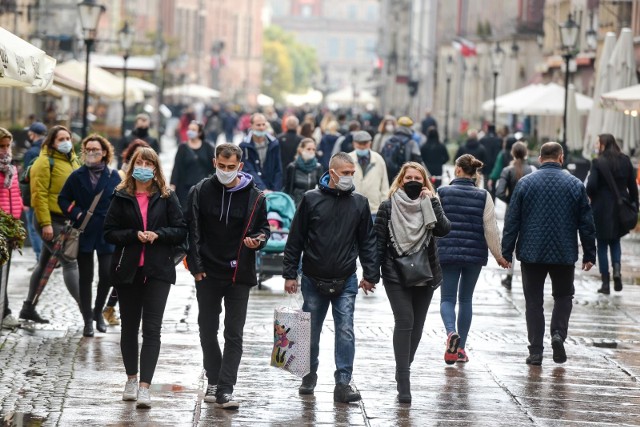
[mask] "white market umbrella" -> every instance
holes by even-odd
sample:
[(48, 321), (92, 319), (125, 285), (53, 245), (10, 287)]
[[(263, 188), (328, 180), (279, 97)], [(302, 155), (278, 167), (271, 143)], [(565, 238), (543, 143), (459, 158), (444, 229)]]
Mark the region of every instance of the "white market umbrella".
[(567, 139), (566, 143), (567, 147), (570, 151), (583, 149), (582, 139), (581, 122), (581, 118), (577, 107), (575, 87), (572, 83), (569, 86), (567, 102), (567, 130), (566, 135)]
[(620, 112), (629, 111), (640, 111), (640, 84), (605, 93), (601, 95), (601, 100), (602, 108), (615, 110)]
[[(523, 102), (540, 93), (540, 92), (544, 86), (543, 84), (532, 84), (500, 96), (496, 97), (496, 112), (499, 114), (511, 114), (512, 109), (521, 107)], [(488, 112), (492, 112), (494, 103), (492, 99), (483, 102), (482, 107), (483, 111)]]
[(257, 102), (259, 106), (264, 107), (273, 106), (275, 102), (273, 98), (261, 93), (257, 97)]
[[(634, 52), (632, 31), (628, 28), (623, 28), (608, 63), (608, 75), (609, 89), (611, 91), (628, 87), (637, 84), (636, 69)], [(603, 125), (601, 133), (610, 133), (617, 139), (622, 141), (622, 147), (624, 151), (628, 152), (636, 147), (638, 137), (640, 134), (640, 125), (639, 121), (629, 115), (610, 109), (606, 109), (604, 115)]]
[(214, 89), (205, 86), (194, 84), (186, 84), (184, 85), (176, 86), (169, 88), (164, 91), (164, 95), (168, 96), (192, 98), (208, 101), (212, 99), (216, 99), (220, 97), (220, 92)]
[(598, 61), (594, 91), (594, 104), (589, 114), (583, 144), (583, 157), (590, 159), (594, 149), (598, 134), (602, 133), (602, 128), (604, 117), (604, 112), (600, 102), (600, 96), (610, 90), (609, 85), (609, 70), (608, 63), (611, 57), (616, 41), (615, 33), (609, 31), (605, 36), (602, 52)]
[(346, 105), (357, 104), (361, 105), (377, 103), (377, 99), (369, 92), (365, 90), (360, 90), (355, 94), (358, 96), (354, 96), (354, 92), (352, 86), (347, 86), (347, 87), (327, 95), (325, 101), (328, 104)]
[(43, 51), (1, 27), (0, 28), (0, 57), (2, 61), (0, 65), (0, 87), (17, 87), (24, 88), (27, 92), (36, 93), (50, 89), (53, 83), (54, 69), (56, 65), (56, 60), (48, 55)]
[[(564, 113), (565, 91), (564, 87), (554, 83), (548, 83), (538, 90), (536, 94), (520, 101), (519, 105), (515, 106), (510, 110), (512, 114), (539, 116), (562, 116)], [(576, 109), (579, 114), (587, 114), (593, 106), (593, 99), (579, 93), (575, 93), (575, 97)]]

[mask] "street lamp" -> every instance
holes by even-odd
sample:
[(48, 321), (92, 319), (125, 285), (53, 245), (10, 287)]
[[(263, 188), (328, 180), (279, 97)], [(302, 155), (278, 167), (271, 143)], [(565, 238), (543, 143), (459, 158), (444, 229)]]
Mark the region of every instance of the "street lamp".
[(124, 140), (125, 134), (126, 110), (126, 95), (127, 65), (134, 34), (130, 29), (127, 21), (126, 20), (122, 28), (119, 32), (119, 40), (120, 46), (123, 51), (123, 89), (122, 110), (122, 114), (121, 135)]
[(497, 104), (496, 106), (497, 86), (497, 82), (498, 76), (501, 70), (505, 55), (504, 51), (501, 47), (499, 42), (497, 42), (495, 48), (491, 52), (491, 59), (493, 75), (494, 79), (493, 83), (493, 116), (492, 121), (494, 125), (496, 124)]
[(444, 143), (448, 142), (449, 132), (448, 134), (449, 116), (449, 108), (450, 88), (451, 80), (453, 72), (454, 63), (453, 62), (453, 56), (449, 55), (445, 64), (446, 83), (445, 106), (445, 116), (444, 139)]
[(162, 118), (161, 107), (164, 103), (164, 92), (166, 80), (166, 70), (169, 53), (169, 45), (163, 40), (165, 39), (160, 38), (158, 44), (158, 49), (159, 57), (161, 68), (160, 81), (158, 87), (158, 103), (156, 113), (157, 126), (159, 131), (162, 129)]
[(565, 61), (565, 99), (563, 119), (563, 137), (562, 144), (564, 152), (567, 153), (567, 120), (568, 92), (570, 71), (569, 69), (570, 61), (575, 52), (577, 46), (580, 29), (580, 25), (574, 21), (571, 13), (569, 13), (567, 21), (559, 25), (560, 35), (562, 47), (564, 51), (563, 57)]
[(94, 43), (99, 19), (106, 9), (104, 5), (96, 4), (95, 0), (85, 0), (77, 4), (86, 49), (85, 80), (83, 110), (83, 122), (81, 135), (83, 139), (87, 136), (88, 124), (88, 111), (89, 89), (89, 71), (90, 55), (91, 49)]

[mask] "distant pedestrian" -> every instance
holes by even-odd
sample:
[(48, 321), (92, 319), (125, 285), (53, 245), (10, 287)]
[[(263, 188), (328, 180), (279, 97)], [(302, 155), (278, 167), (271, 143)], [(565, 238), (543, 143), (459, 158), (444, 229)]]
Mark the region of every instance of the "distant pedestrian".
[[(86, 217), (95, 198), (99, 201), (91, 213), (90, 219), (79, 238), (79, 251), (77, 259), (79, 274), (79, 291), (81, 312), (84, 320), (83, 336), (88, 337), (94, 336), (93, 321), (99, 332), (106, 332), (106, 326), (102, 312), (111, 287), (110, 263), (115, 247), (105, 242), (103, 235), (104, 220), (114, 191), (121, 181), (118, 171), (108, 168), (113, 156), (113, 146), (101, 135), (93, 134), (83, 140), (81, 145), (84, 165), (70, 174), (58, 196), (58, 204), (67, 218), (78, 228)], [(94, 306), (91, 302), (94, 273), (94, 252), (98, 256), (98, 284)]]
[[(190, 271), (195, 279), (199, 313), (198, 319), (204, 366), (208, 382), (204, 400), (224, 409), (238, 409), (239, 403), (232, 397), (243, 350), (243, 330), (246, 318), (250, 288), (257, 284), (255, 253), (264, 246), (270, 236), (265, 197), (254, 184), (252, 176), (242, 171), (242, 151), (235, 144), (221, 144), (216, 147), (216, 174), (194, 186), (189, 195), (187, 217), (189, 228), (189, 251), (187, 261)], [(225, 311), (224, 336), (224, 352), (219, 348), (218, 333), (223, 299)]]
[(339, 152), (343, 152), (348, 153), (353, 151), (353, 133), (360, 131), (361, 127), (360, 122), (353, 120), (349, 124), (347, 133), (337, 139), (333, 147), (331, 154), (333, 156)]
[(388, 139), (392, 137), (397, 126), (395, 118), (392, 116), (386, 116), (379, 126), (376, 134), (373, 139), (372, 148), (376, 153), (381, 153), (382, 149), (386, 143)]
[[(31, 204), (35, 213), (35, 230), (41, 233), (43, 245), (39, 263), (31, 275), (28, 295), (20, 313), (20, 318), (40, 323), (50, 323), (38, 314), (33, 304), (42, 276), (53, 253), (54, 242), (64, 228), (66, 219), (58, 203), (58, 196), (69, 175), (81, 165), (73, 149), (70, 130), (62, 126), (54, 126), (50, 130), (42, 146), (39, 156), (35, 161), (30, 171), (30, 183)], [(69, 260), (59, 256), (58, 261), (62, 266), (64, 283), (73, 299), (79, 304), (79, 286), (78, 265), (76, 260)]]
[(467, 139), (464, 144), (460, 146), (455, 156), (456, 161), (460, 157), (466, 154), (472, 155), (476, 159), (480, 161), (484, 164), (487, 157), (486, 149), (480, 143), (478, 139), (478, 135), (476, 130), (472, 129), (467, 132)]
[(186, 210), (188, 193), (192, 186), (196, 184), (205, 178), (212, 175), (215, 171), (213, 164), (213, 160), (215, 156), (215, 150), (213, 145), (205, 139), (203, 124), (195, 121), (188, 125), (187, 135), (188, 139), (185, 143), (180, 145), (176, 153), (170, 181), (170, 188), (174, 190), (183, 209)]
[(542, 144), (539, 160), (541, 164), (539, 170), (522, 178), (515, 187), (505, 221), (502, 246), (502, 255), (511, 265), (514, 248), (521, 264), (526, 310), (526, 318), (529, 342), (529, 356), (525, 363), (533, 365), (541, 365), (543, 357), (545, 324), (544, 309), (544, 283), (548, 274), (551, 278), (554, 302), (550, 329), (554, 363), (564, 363), (567, 359), (564, 344), (567, 337), (574, 292), (574, 274), (575, 264), (578, 259), (578, 243), (577, 238), (579, 233), (583, 251), (582, 270), (589, 271), (596, 261), (595, 230), (592, 213), (585, 187), (582, 182), (562, 169), (564, 158), (562, 146), (554, 141)]
[[(516, 142), (511, 149), (511, 156), (513, 159), (510, 165), (502, 170), (500, 178), (495, 187), (495, 196), (507, 204), (507, 209), (514, 191), (517, 183), (522, 177), (531, 173), (537, 169), (527, 163), (528, 151), (527, 145), (521, 142)], [(508, 270), (507, 276), (503, 279), (501, 283), (507, 290), (511, 290), (512, 286), (513, 264)]]
[(490, 173), (489, 178), (490, 182), (487, 183), (488, 186), (492, 188), (496, 186), (501, 174), (502, 170), (508, 166), (513, 159), (511, 152), (513, 146), (518, 140), (514, 136), (510, 135), (504, 139), (504, 147), (498, 154), (495, 161), (494, 166)]
[(414, 140), (413, 121), (410, 117), (404, 116), (398, 119), (396, 128), (392, 137), (388, 139), (381, 149), (381, 154), (385, 162), (387, 169), (387, 175), (390, 182), (397, 176), (403, 164), (410, 161), (422, 164), (422, 157), (420, 151), (419, 144)]
[[(440, 311), (447, 335), (444, 359), (447, 364), (453, 364), (457, 362), (468, 362), (469, 358), (466, 352), (466, 343), (472, 320), (472, 303), (475, 287), (482, 269), (488, 262), (488, 249), (501, 267), (507, 268), (508, 262), (501, 256), (500, 233), (497, 225), (493, 201), (488, 191), (477, 187), (483, 163), (468, 153), (456, 159), (455, 166), (455, 178), (449, 185), (438, 188), (444, 213), (451, 222), (451, 230), (448, 235), (438, 240), (438, 249), (444, 278), (441, 293)], [(456, 316), (456, 299), (458, 303), (458, 312)]]
[(286, 118), (285, 122), (286, 132), (283, 133), (277, 136), (280, 148), (281, 163), (283, 168), (288, 166), (292, 162), (294, 161), (300, 143), (304, 138), (298, 134), (299, 119), (293, 115), (291, 115)]
[[(610, 134), (600, 134), (597, 142), (598, 157), (592, 161), (591, 169), (586, 186), (587, 194), (591, 201), (596, 231), (597, 243), (598, 263), (602, 281), (602, 285), (598, 292), (605, 294), (610, 294), (610, 281), (608, 253), (610, 250), (615, 291), (622, 291), (621, 264), (621, 251), (620, 238), (630, 232), (621, 225), (618, 215), (618, 199), (616, 193), (633, 203), (638, 210), (638, 189), (635, 180), (633, 167), (628, 156), (622, 153), (614, 137)], [(610, 182), (616, 186), (615, 191), (611, 186)]]
[(432, 127), (427, 130), (426, 141), (420, 149), (422, 159), (426, 167), (428, 172), (431, 176), (432, 182), (436, 189), (440, 187), (442, 183), (443, 173), (443, 168), (444, 164), (448, 163), (450, 159), (449, 153), (445, 145), (440, 140), (438, 130)]
[(132, 141), (122, 153), (121, 162), (121, 166), (118, 172), (122, 180), (124, 180), (128, 171), (130, 167), (130, 161), (133, 156), (138, 148), (143, 147), (150, 147), (148, 143), (140, 139), (136, 139)]
[(292, 197), (297, 207), (299, 205), (305, 192), (316, 188), (323, 173), (322, 167), (317, 160), (316, 153), (316, 144), (314, 140), (310, 138), (305, 138), (300, 142), (295, 160), (288, 164), (285, 172), (284, 187), (284, 192)]
[(421, 123), (421, 132), (426, 136), (430, 128), (434, 128), (437, 130), (438, 127), (437, 122), (432, 116), (431, 114), (431, 110), (427, 109), (425, 112), (425, 116)]
[[(317, 380), (320, 334), (330, 304), (333, 308), (333, 315), (335, 326), (335, 374), (334, 401), (346, 403), (360, 400), (360, 393), (350, 386), (355, 352), (355, 342), (353, 321), (355, 301), (359, 286), (367, 293), (374, 290), (379, 278), (379, 274), (372, 220), (368, 202), (364, 196), (354, 192), (353, 180), (356, 164), (347, 153), (339, 153), (331, 158), (329, 171), (323, 175), (318, 189), (305, 193), (292, 223), (284, 254), (283, 271), (286, 293), (295, 294), (299, 286), (297, 279), (301, 256), (302, 260), (301, 288), (304, 301), (303, 310), (311, 313), (311, 371), (303, 379), (298, 391), (302, 395), (313, 395)], [(356, 274), (356, 260), (359, 256), (364, 277), (358, 286)]]
[[(13, 136), (6, 128), (0, 128), (0, 209), (7, 214), (13, 216), (16, 220), (20, 219), (23, 209), (23, 202), (19, 186), (17, 169), (12, 163), (12, 146)], [(8, 293), (8, 289), (5, 289), (4, 302), (4, 310), (2, 314), (2, 327), (11, 329), (20, 325), (19, 321), (13, 316), (9, 306)], [(7, 287), (9, 283), (8, 279), (11, 265), (12, 248), (8, 247), (9, 255), (8, 259), (4, 265), (0, 266), (0, 279), (6, 277)]]
[(341, 136), (338, 131), (339, 125), (337, 121), (333, 120), (327, 124), (326, 131), (322, 138), (320, 143), (317, 148), (317, 156), (325, 172), (328, 170), (333, 148), (336, 142)]
[[(393, 339), (398, 397), (399, 403), (411, 403), (410, 380), (410, 368), (422, 337), (424, 324), (434, 291), (442, 284), (442, 276), (435, 239), (444, 236), (449, 232), (450, 224), (443, 211), (434, 189), (428, 179), (426, 170), (418, 163), (406, 162), (392, 184), (389, 198), (380, 204), (375, 225), (377, 240), (377, 252), (382, 271), (382, 279), (393, 313), (395, 321)], [(416, 284), (403, 283), (394, 259), (400, 255), (417, 253), (421, 251), (427, 251), (432, 279)]]
[[(157, 139), (149, 134), (151, 120), (149, 115), (145, 113), (141, 113), (136, 116), (134, 128), (129, 135), (128, 135), (121, 141), (119, 149), (116, 154), (120, 162), (121, 158), (121, 155), (127, 148), (130, 143), (136, 139), (141, 139), (148, 143), (151, 148), (155, 150), (159, 155), (160, 151), (160, 146)], [(117, 167), (121, 167), (121, 163), (119, 163)]]
[[(104, 241), (115, 245), (116, 249), (111, 264), (111, 276), (118, 293), (121, 315), (121, 353), (128, 379), (122, 396), (122, 400), (137, 400), (137, 408), (149, 408), (151, 404), (149, 389), (155, 370), (160, 350), (160, 339), (163, 316), (171, 285), (177, 280), (173, 257), (175, 248), (183, 243), (186, 237), (187, 229), (177, 197), (167, 186), (157, 154), (150, 148), (139, 148), (131, 159), (131, 165), (124, 180), (117, 188), (110, 205), (104, 224)], [(138, 338), (141, 320), (142, 324), (142, 346), (138, 357)], [(138, 366), (140, 366), (140, 382), (138, 385)]]
[(267, 122), (263, 114), (256, 113), (251, 116), (251, 130), (240, 145), (243, 152), (242, 162), (244, 166), (244, 171), (252, 176), (255, 184), (259, 189), (267, 192), (276, 191), (281, 191), (283, 184), (283, 167), (281, 162), (280, 147), (278, 140), (271, 136), (266, 131)]
[(354, 146), (355, 150), (349, 154), (356, 163), (356, 171), (354, 175), (354, 185), (357, 192), (365, 196), (368, 200), (373, 219), (375, 222), (375, 216), (381, 203), (388, 198), (389, 188), (389, 183), (386, 166), (384, 160), (381, 155), (371, 149), (371, 135), (365, 131), (359, 131), (354, 134)]
[(484, 177), (485, 188), (490, 191), (495, 201), (496, 186), (489, 186), (491, 173), (494, 167), (498, 155), (502, 148), (502, 139), (496, 135), (495, 124), (489, 124), (487, 128), (487, 133), (481, 138), (479, 142), (485, 149), (485, 165), (482, 172)]

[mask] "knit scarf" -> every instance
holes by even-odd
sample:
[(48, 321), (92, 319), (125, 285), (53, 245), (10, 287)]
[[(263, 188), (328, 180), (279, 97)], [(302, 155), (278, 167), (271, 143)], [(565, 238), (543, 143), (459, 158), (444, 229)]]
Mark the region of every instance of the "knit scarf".
[(424, 198), (420, 197), (412, 201), (402, 189), (398, 189), (390, 198), (391, 204), (391, 214), (389, 225), (391, 240), (398, 255), (407, 255), (420, 251), (424, 244), (428, 244), (432, 234), (432, 230), (435, 226), (436, 218), (431, 202), (430, 198)]
[(14, 169), (12, 163), (12, 157), (10, 153), (6, 153), (1, 155), (0, 156), (0, 172), (3, 172), (5, 175), (5, 179), (3, 184), (5, 188), (10, 189), (14, 173)]
[(106, 166), (105, 162), (101, 162), (95, 165), (87, 165), (87, 168), (89, 172), (89, 176), (92, 187), (95, 191), (95, 189), (102, 174)]
[(296, 167), (304, 172), (308, 174), (312, 172), (316, 169), (318, 163), (316, 159), (317, 158), (314, 158), (308, 161), (304, 161), (301, 155), (296, 158)]

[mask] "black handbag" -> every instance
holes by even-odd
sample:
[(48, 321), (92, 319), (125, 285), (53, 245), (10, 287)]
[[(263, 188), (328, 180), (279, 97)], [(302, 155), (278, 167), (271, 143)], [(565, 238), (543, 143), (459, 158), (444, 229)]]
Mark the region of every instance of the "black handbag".
[(345, 279), (335, 279), (329, 280), (319, 279), (311, 277), (310, 279), (314, 284), (319, 293), (325, 296), (331, 297), (335, 297), (340, 295), (343, 291), (347, 280)]
[(393, 262), (399, 277), (401, 286), (406, 287), (412, 287), (427, 281), (433, 279), (433, 275), (430, 266), (427, 247), (424, 245), (422, 249), (414, 253), (407, 255), (403, 255), (393, 258)]
[[(638, 208), (630, 201), (628, 197), (622, 197), (614, 181), (611, 171), (607, 167), (599, 168), (612, 191), (614, 192), (617, 201), (618, 219), (622, 228), (625, 232), (628, 232), (636, 227), (638, 220)], [(600, 166), (600, 162), (597, 164)]]

